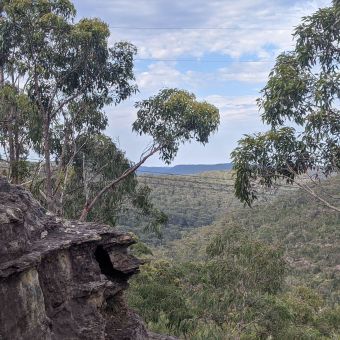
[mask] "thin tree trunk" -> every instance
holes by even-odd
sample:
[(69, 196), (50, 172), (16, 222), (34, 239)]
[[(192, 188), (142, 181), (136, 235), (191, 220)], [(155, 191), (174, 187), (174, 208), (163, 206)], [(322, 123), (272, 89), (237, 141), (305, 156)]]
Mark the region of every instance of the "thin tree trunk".
[[(11, 134), (10, 138), (12, 139), (9, 147), (13, 149), (10, 153), (12, 158), (11, 171), (12, 179), (13, 183), (18, 184), (19, 182), (19, 167), (20, 151), (18, 131), (19, 127), (18, 128), (17, 119), (18, 113), (15, 102), (11, 104), (10, 120), (9, 125), (11, 129)], [(13, 69), (11, 73), (12, 83), (12, 87), (15, 92), (20, 91), (16, 86), (14, 73)]]
[[(0, 71), (0, 88), (4, 86), (4, 57), (2, 56), (0, 56), (0, 64), (1, 62)], [(3, 2), (1, 2), (0, 5), (0, 25), (3, 18)]]
[(69, 148), (71, 133), (72, 135), (72, 128), (70, 123), (68, 119), (64, 117), (64, 138), (61, 155), (60, 158), (60, 164), (58, 173), (59, 172), (65, 172), (65, 169), (68, 162), (66, 160), (67, 149)]
[(20, 151), (19, 132), (19, 128), (17, 124), (15, 122), (14, 135), (14, 139), (15, 157), (15, 164), (14, 179), (16, 184), (19, 184), (20, 180), (20, 175), (19, 171), (20, 165)]
[(9, 170), (10, 178), (11, 182), (16, 183), (15, 180), (15, 159), (14, 140), (13, 124), (14, 108), (12, 104), (9, 111), (9, 116), (8, 123), (7, 128), (8, 126), (8, 137), (9, 157)]
[(340, 213), (340, 207), (337, 207), (333, 205), (321, 197), (312, 190), (308, 185), (304, 185), (299, 183), (296, 181), (294, 181), (297, 185), (298, 186), (316, 199), (322, 203), (329, 208), (335, 211)]
[[(307, 184), (299, 183), (296, 179), (293, 180), (296, 185), (308, 193), (316, 199), (318, 200), (326, 206), (331, 209), (335, 211), (340, 212), (340, 207), (337, 207), (333, 205), (314, 192)], [(287, 163), (287, 167), (289, 171), (293, 174), (294, 174), (295, 178), (298, 178), (298, 175), (296, 171)]]
[[(4, 67), (5, 59), (3, 55), (1, 56), (0, 57), (0, 87), (1, 89), (4, 85)], [(0, 6), (0, 25), (3, 19), (3, 4), (1, 1)], [(5, 127), (5, 122), (4, 125)]]
[(86, 168), (86, 164), (85, 153), (83, 153), (82, 161), (83, 171), (83, 176), (84, 188), (85, 198), (86, 206), (89, 202), (90, 198), (89, 184), (88, 182)]
[(43, 119), (43, 136), (44, 146), (43, 144), (44, 149), (45, 169), (46, 180), (45, 185), (45, 193), (47, 200), (47, 209), (53, 211), (52, 196), (52, 177), (51, 173), (50, 152), (50, 131), (49, 124), (50, 126), (49, 118), (49, 114), (45, 112)]
[[(61, 185), (60, 186), (60, 198), (59, 202), (60, 214), (63, 215), (64, 207), (64, 202), (65, 192), (67, 185), (70, 169), (77, 154), (82, 148), (85, 144), (84, 142), (77, 150), (77, 145), (74, 139), (74, 137), (72, 137), (73, 141), (73, 153), (65, 167), (65, 169), (63, 181)], [(83, 152), (83, 169), (84, 167), (84, 160), (85, 156)]]
[[(66, 161), (67, 148), (69, 147), (70, 137), (71, 131), (68, 125), (68, 123), (67, 119), (65, 119), (64, 138), (61, 155), (59, 160), (59, 164), (57, 172), (58, 174), (58, 180), (55, 186), (53, 193), (53, 199), (55, 203), (58, 202), (60, 203), (60, 198), (62, 190), (63, 192), (62, 184), (65, 181), (61, 178), (66, 175), (65, 174), (67, 170), (68, 163)], [(59, 209), (61, 208), (59, 205)]]
[(0, 87), (3, 87), (4, 85), (4, 70), (2, 66), (0, 68)]
[(86, 202), (79, 219), (79, 221), (86, 221), (87, 217), (89, 213), (97, 202), (109, 189), (113, 189), (116, 186), (123, 180), (136, 171), (146, 160), (157, 152), (161, 149), (161, 146), (158, 146), (158, 147), (151, 149), (152, 150), (137, 163), (133, 166), (125, 171), (122, 175), (110, 183), (106, 186), (95, 196), (91, 202)]

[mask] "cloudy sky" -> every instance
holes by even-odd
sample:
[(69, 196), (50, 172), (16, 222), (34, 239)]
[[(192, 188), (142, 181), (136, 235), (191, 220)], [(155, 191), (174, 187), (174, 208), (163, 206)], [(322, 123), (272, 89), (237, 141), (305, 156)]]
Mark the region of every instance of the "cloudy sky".
[[(107, 132), (120, 146), (131, 160), (137, 161), (150, 140), (132, 133), (131, 126), (135, 118), (134, 102), (149, 97), (165, 87), (178, 87), (194, 92), (198, 98), (209, 101), (220, 109), (221, 123), (219, 130), (211, 139), (209, 144), (205, 146), (194, 143), (183, 146), (173, 164), (195, 164), (222, 163), (230, 161), (230, 153), (243, 134), (266, 130), (261, 122), (255, 102), (273, 64), (276, 56), (282, 51), (291, 49), (293, 45), (292, 32), (302, 16), (310, 14), (319, 8), (330, 5), (330, 0), (162, 0), (74, 0), (79, 17), (98, 17), (109, 24), (111, 32), (110, 44), (122, 40), (132, 42), (138, 49), (135, 65), (135, 73), (140, 92), (129, 100), (115, 107), (108, 107), (106, 111), (109, 117), (110, 125)], [(159, 166), (163, 163), (156, 157), (148, 161), (147, 165)]]

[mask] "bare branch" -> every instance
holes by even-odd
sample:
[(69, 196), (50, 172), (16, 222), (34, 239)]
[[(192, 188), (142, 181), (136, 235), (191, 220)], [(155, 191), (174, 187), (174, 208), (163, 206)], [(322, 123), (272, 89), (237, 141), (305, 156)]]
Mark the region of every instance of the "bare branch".
[[(295, 180), (293, 180), (294, 183), (302, 189), (321, 202), (329, 208), (338, 212), (340, 212), (340, 208), (333, 205), (324, 199), (320, 196), (305, 183), (306, 184), (302, 184)], [(291, 165), (287, 164), (288, 169), (295, 175), (295, 179), (297, 175), (297, 173), (289, 166)]]
[(103, 188), (93, 199), (90, 203), (86, 203), (79, 219), (81, 221), (85, 221), (89, 212), (90, 212), (96, 203), (109, 189), (113, 189), (119, 183), (137, 170), (146, 160), (157, 152), (161, 149), (161, 145), (156, 147), (152, 147), (149, 152), (149, 153), (144, 156), (141, 160), (130, 168), (126, 170), (123, 174)]

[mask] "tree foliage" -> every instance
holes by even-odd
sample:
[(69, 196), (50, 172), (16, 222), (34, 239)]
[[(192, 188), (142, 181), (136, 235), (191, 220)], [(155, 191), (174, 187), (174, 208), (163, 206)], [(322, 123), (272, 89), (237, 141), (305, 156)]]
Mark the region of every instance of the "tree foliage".
[[(301, 24), (296, 28), (294, 36), (296, 40), (295, 50), (281, 54), (277, 59), (276, 64), (270, 74), (267, 84), (261, 92), (262, 96), (258, 101), (259, 106), (262, 111), (262, 121), (272, 127), (270, 131), (262, 134), (248, 135), (241, 139), (238, 146), (232, 154), (236, 176), (235, 186), (236, 196), (250, 206), (257, 197), (256, 186), (252, 185), (257, 179), (262, 184), (269, 187), (280, 178), (292, 183), (300, 175), (312, 170), (327, 176), (340, 170), (340, 150), (339, 71), (340, 59), (339, 55), (340, 17), (339, 5), (338, 1), (333, 1), (333, 6), (319, 10), (311, 16), (304, 17)], [(330, 206), (329, 207), (339, 211), (338, 207)], [(320, 200), (327, 205), (324, 199)]]
[[(118, 149), (109, 137), (101, 134), (79, 135), (76, 141), (76, 150), (80, 151), (73, 157), (66, 184), (64, 197), (61, 203), (61, 215), (71, 219), (77, 219), (79, 216), (79, 212), (88, 199), (99, 191), (109, 182), (118, 177), (132, 166), (130, 162), (122, 151)], [(109, 191), (101, 198), (101, 204), (89, 213), (88, 219), (92, 221), (98, 221), (115, 226), (120, 215), (127, 213), (129, 209), (134, 209), (144, 216), (148, 221), (150, 230), (158, 230), (159, 226), (166, 222), (166, 216), (159, 210), (154, 207), (149, 198), (150, 192), (149, 187), (139, 185), (135, 174), (131, 174), (114, 189)]]
[(133, 130), (142, 135), (147, 135), (152, 137), (152, 144), (150, 148), (143, 153), (140, 160), (133, 165), (99, 191), (96, 195), (85, 203), (79, 220), (86, 220), (88, 214), (97, 203), (98, 200), (110, 190), (114, 189), (124, 180), (133, 173), (148, 159), (155, 154), (159, 153), (161, 159), (167, 163), (170, 163), (176, 155), (180, 144), (193, 140), (193, 139), (203, 144), (207, 143), (210, 135), (217, 130), (219, 123), (219, 110), (214, 106), (206, 102), (201, 102), (197, 101), (195, 95), (186, 91), (177, 89), (163, 89), (155, 96), (141, 102), (136, 103), (137, 110), (137, 119), (133, 124)]
[[(168, 333), (191, 339), (336, 339), (340, 336), (339, 319), (340, 276), (337, 266), (339, 255), (339, 215), (330, 214), (302, 191), (284, 193), (268, 205), (258, 204), (252, 209), (238, 208), (213, 225), (197, 229), (176, 242), (169, 242), (161, 249), (153, 249), (154, 257), (149, 256), (140, 276), (133, 279), (129, 295), (130, 304), (136, 308), (154, 331)], [(338, 192), (340, 182), (338, 177), (322, 183), (318, 190), (333, 196)]]
[(0, 100), (1, 104), (0, 109), (0, 142), (5, 154), (8, 155), (9, 169), (9, 176), (14, 183), (18, 183), (26, 177), (28, 173), (28, 163), (25, 161), (27, 157), (31, 143), (29, 136), (30, 123), (31, 123), (30, 117), (36, 108), (34, 106), (26, 94), (19, 90), (13, 81), (0, 87)]
[(136, 87), (133, 83), (133, 59), (136, 49), (133, 45), (123, 42), (116, 43), (113, 47), (108, 47), (109, 30), (107, 25), (99, 19), (82, 18), (79, 22), (75, 22), (76, 11), (72, 3), (67, 0), (48, 1), (42, 0), (23, 1), (19, 0), (5, 0), (3, 4), (3, 17), (1, 21), (1, 42), (2, 52), (1, 67), (5, 76), (12, 73), (16, 78), (15, 86), (26, 93), (36, 108), (31, 120), (31, 130), (30, 137), (35, 151), (44, 156), (45, 178), (45, 194), (49, 208), (54, 209), (54, 201), (56, 186), (52, 171), (50, 159), (52, 155), (58, 160), (61, 156), (70, 139), (70, 131), (85, 124), (95, 130), (102, 130), (106, 125), (103, 107), (111, 103), (118, 103), (128, 97), (136, 91)]
[[(240, 202), (234, 199), (232, 188), (232, 173), (222, 172), (215, 172), (205, 173), (198, 175), (158, 175), (141, 172), (137, 175), (138, 182), (142, 185), (146, 185), (151, 188), (150, 199), (154, 206), (161, 210), (167, 215), (168, 219), (166, 226), (162, 230), (162, 236), (161, 240), (156, 234), (144, 233), (145, 221), (141, 217), (132, 210), (127, 214), (121, 214), (119, 220), (119, 225), (124, 225), (126, 230), (132, 231), (138, 235), (142, 241), (155, 245), (162, 243), (166, 243), (175, 239), (179, 239), (189, 231), (198, 227), (210, 225), (227, 211), (240, 206)], [(226, 183), (230, 188), (226, 189)]]
[(146, 100), (136, 103), (137, 113), (137, 120), (133, 123), (133, 128), (137, 133), (151, 136), (155, 145), (160, 149), (161, 159), (167, 163), (171, 162), (177, 153), (180, 144), (193, 140), (203, 144), (207, 143), (211, 134), (217, 130), (219, 123), (219, 112), (217, 108), (210, 103), (197, 101), (195, 95), (186, 91), (177, 89), (165, 89), (160, 91), (157, 95)]
[(129, 296), (130, 304), (140, 312), (153, 330), (193, 339), (269, 339), (330, 339), (339, 335), (338, 318), (339, 307), (329, 307), (320, 295), (313, 290), (304, 286), (292, 287), (289, 291), (284, 291), (284, 278), (286, 274), (286, 266), (281, 248), (250, 238), (245, 230), (235, 227), (216, 237), (208, 247), (206, 260), (202, 262), (193, 260), (179, 263), (169, 260), (159, 260), (147, 265), (143, 270), (141, 275), (134, 280)]
[[(140, 161), (133, 164), (126, 160), (122, 153), (102, 133), (108, 122), (104, 109), (107, 105), (120, 103), (138, 90), (134, 83), (133, 64), (136, 47), (126, 42), (119, 42), (109, 48), (108, 41), (110, 32), (107, 24), (96, 18), (76, 20), (76, 10), (70, 0), (3, 0), (1, 10), (0, 35), (1, 55), (0, 66), (2, 111), (1, 138), (4, 149), (10, 151), (10, 176), (15, 173), (15, 164), (26, 157), (30, 149), (43, 157), (44, 174), (39, 163), (35, 172), (36, 177), (27, 182), (48, 209), (60, 214), (64, 212), (75, 218), (75, 208), (79, 208), (80, 219), (85, 220), (90, 212), (90, 219), (97, 218), (105, 212), (120, 208), (123, 197), (135, 195), (131, 202), (148, 215), (157, 211), (147, 201), (149, 194), (148, 188), (137, 188), (134, 178), (134, 172), (147, 159), (159, 151), (163, 160), (168, 163), (172, 161), (182, 143), (193, 140), (206, 144), (210, 134), (216, 130), (219, 123), (219, 114), (217, 108), (205, 102), (199, 102), (191, 92), (175, 89), (164, 89), (156, 96), (136, 104), (138, 117), (132, 128), (138, 133), (151, 136), (153, 140), (152, 148), (143, 155)], [(84, 188), (76, 204), (71, 204), (72, 196), (66, 194), (67, 187), (78, 186)], [(26, 98), (25, 108), (18, 106), (13, 94), (22, 100)], [(164, 222), (164, 215), (157, 213), (156, 220)], [(96, 206), (97, 212), (92, 209), (101, 198), (101, 207)], [(103, 156), (114, 157), (104, 164)], [(94, 182), (86, 183), (92, 176), (96, 176)], [(116, 215), (114, 211), (111, 215), (113, 225)], [(16, 138), (19, 134), (24, 138), (19, 142)], [(10, 86), (12, 95), (8, 96)], [(116, 156), (120, 159), (114, 162)]]

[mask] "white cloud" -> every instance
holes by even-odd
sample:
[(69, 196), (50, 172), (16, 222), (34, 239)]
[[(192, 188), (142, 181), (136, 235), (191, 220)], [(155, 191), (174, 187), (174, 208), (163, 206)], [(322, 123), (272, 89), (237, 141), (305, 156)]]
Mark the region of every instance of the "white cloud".
[(274, 65), (271, 63), (253, 62), (255, 63), (238, 63), (232, 64), (227, 67), (220, 68), (217, 72), (219, 79), (226, 81), (232, 81), (234, 80), (247, 83), (261, 83), (265, 82), (268, 78), (269, 69)]
[[(88, 10), (92, 16), (97, 15), (110, 24), (112, 34), (111, 39), (112, 43), (118, 40), (128, 40), (136, 45), (139, 52), (137, 58), (175, 59), (182, 58), (222, 59), (227, 58), (225, 64), (218, 63), (210, 75), (204, 74), (205, 78), (212, 81), (227, 81), (234, 80), (250, 83), (259, 83), (265, 81), (272, 64), (268, 63), (240, 63), (240, 58), (261, 61), (273, 60), (280, 51), (291, 49), (293, 42), (291, 33), (294, 27), (299, 23), (302, 16), (313, 12), (319, 7), (323, 7), (330, 4), (331, 0), (277, 0), (273, 1), (263, 0), (239, 0), (235, 2), (220, 0), (171, 0), (138, 0), (134, 1), (116, 0), (98, 0), (95, 7), (92, 0), (75, 0), (76, 6)], [(141, 88), (153, 90), (162, 87), (199, 84), (199, 79), (202, 73), (189, 71), (195, 66), (189, 63), (182, 64), (179, 60), (177, 66), (172, 62), (157, 63), (151, 60), (148, 68), (137, 74), (138, 82)], [(199, 29), (170, 29), (177, 28), (197, 28)], [(124, 26), (128, 29), (116, 29)], [(161, 31), (157, 28), (169, 28)], [(205, 68), (204, 61), (201, 69)], [(147, 30), (141, 28), (155, 28)], [(202, 30), (198, 28), (212, 28)], [(216, 73), (217, 68), (221, 69)]]
[(236, 121), (246, 120), (251, 117), (258, 116), (258, 110), (256, 105), (256, 101), (257, 97), (252, 95), (242, 96), (232, 96), (210, 95), (204, 99), (213, 104), (220, 109), (221, 120), (222, 124), (231, 120)]
[[(176, 63), (157, 62), (149, 65), (145, 71), (138, 73), (136, 78), (138, 86), (141, 92), (147, 94), (157, 91), (162, 88), (178, 87), (183, 88), (187, 88), (193, 90), (199, 87), (200, 85), (203, 86), (206, 79), (203, 73), (189, 70), (183, 72), (179, 71), (176, 67)], [(212, 75), (205, 75), (209, 77)]]
[[(246, 54), (251, 54), (260, 57), (265, 56), (268, 45), (275, 46), (276, 51), (289, 49), (292, 44), (291, 34), (294, 26), (299, 23), (301, 16), (312, 12), (319, 6), (328, 5), (330, 1), (321, 0), (317, 1), (295, 1), (239, 0), (233, 3), (223, 0), (212, 0), (207, 2), (202, 0), (190, 1), (174, 0), (170, 2), (150, 0), (152, 1), (141, 0), (134, 2), (110, 1), (101, 1), (107, 4), (108, 12), (121, 14), (121, 19), (117, 14), (111, 21), (113, 40), (122, 39), (128, 39), (138, 46), (140, 56), (146, 58), (174, 58), (187, 55), (196, 57), (211, 53), (217, 53), (237, 58)], [(176, 27), (189, 28), (213, 28), (210, 30), (191, 29), (145, 30), (117, 30), (113, 27), (120, 26), (129, 27), (155, 27), (172, 28)], [(130, 19), (122, 21), (124, 15)], [(217, 29), (219, 28), (233, 28), (231, 29)], [(137, 19), (135, 13), (139, 14)]]
[[(209, 146), (210, 163), (224, 161), (227, 154), (236, 144), (243, 134), (265, 129), (261, 121), (256, 104), (259, 89), (267, 79), (275, 58), (281, 51), (291, 49), (293, 45), (292, 34), (293, 29), (300, 21), (301, 17), (312, 13), (318, 8), (330, 5), (332, 0), (239, 0), (235, 1), (217, 0), (136, 0), (132, 1), (120, 0), (96, 0), (95, 5), (92, 0), (73, 0), (80, 16), (99, 17), (110, 25), (112, 34), (110, 43), (125, 39), (137, 45), (139, 59), (151, 59), (137, 63), (136, 79), (140, 90), (139, 94), (116, 107), (108, 108), (110, 126), (107, 132), (112, 136), (119, 136), (123, 147), (132, 159), (137, 159), (147, 139), (131, 134), (131, 125), (137, 115), (133, 103), (154, 94), (160, 89), (166, 87), (176, 87), (188, 89), (219, 108), (221, 115), (221, 126), (218, 134), (213, 137)], [(179, 156), (177, 162), (200, 163), (202, 150), (191, 145), (186, 147), (186, 152)], [(133, 29), (132, 28), (155, 28), (214, 28), (212, 29)], [(197, 59), (202, 59), (200, 63), (179, 61)], [(258, 60), (254, 63), (240, 62), (247, 60)], [(152, 59), (171, 59), (158, 62)], [(218, 59), (218, 63), (204, 61)], [(125, 26), (128, 29), (117, 29)]]
[(149, 65), (147, 70), (138, 74), (137, 77), (137, 84), (141, 90), (148, 89), (148, 90), (157, 89), (165, 87), (174, 87), (178, 85), (182, 81), (184, 77), (180, 72), (170, 65), (166, 64), (162, 62), (161, 63), (157, 63)]

